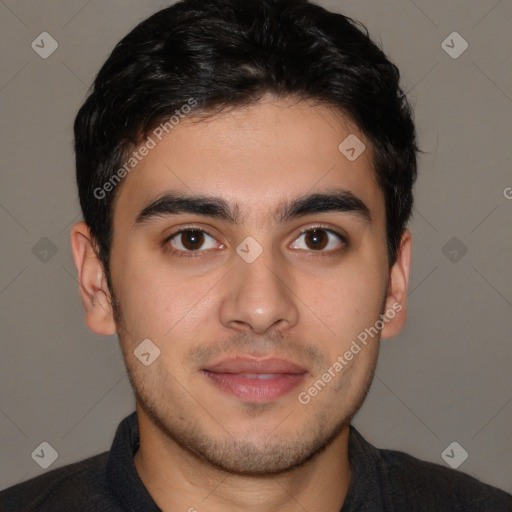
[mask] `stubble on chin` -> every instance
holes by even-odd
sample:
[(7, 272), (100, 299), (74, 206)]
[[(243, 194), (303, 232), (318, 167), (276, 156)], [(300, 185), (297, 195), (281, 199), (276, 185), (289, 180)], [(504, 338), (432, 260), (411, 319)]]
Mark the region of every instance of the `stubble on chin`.
[[(164, 383), (172, 382), (172, 375), (166, 376), (164, 370), (157, 365), (147, 374), (148, 367), (138, 367), (132, 352), (134, 341), (126, 325), (120, 303), (113, 293), (111, 302), (119, 340), (124, 357), (126, 370), (138, 404), (150, 420), (167, 439), (206, 465), (228, 473), (249, 476), (277, 475), (289, 472), (306, 464), (320, 454), (334, 442), (346, 428), (362, 405), (370, 389), (377, 362), (377, 354), (367, 367), (359, 390), (350, 390), (352, 366), (347, 368), (348, 372), (337, 385), (332, 385), (330, 393), (326, 393), (316, 409), (309, 414), (309, 421), (303, 423), (301, 428), (287, 433), (285, 428), (296, 425), (297, 417), (302, 411), (292, 410), (288, 417), (283, 413), (284, 420), (266, 440), (249, 435), (244, 439), (235, 439), (226, 428), (217, 428), (223, 415), (208, 410), (207, 404), (202, 405), (198, 399), (190, 395), (190, 399), (202, 406), (192, 408), (196, 411), (204, 410), (207, 421), (202, 422), (200, 418), (187, 414), (185, 399), (181, 404), (182, 410), (173, 410), (166, 397), (172, 390), (165, 391)], [(248, 418), (258, 419), (276, 405), (271, 403), (240, 403), (240, 414)], [(197, 349), (197, 357), (199, 353), (210, 358), (215, 347)], [(309, 348), (317, 358), (317, 363), (324, 362), (314, 346)], [(208, 428), (214, 429), (219, 433), (213, 434)], [(333, 414), (338, 416), (333, 422)]]

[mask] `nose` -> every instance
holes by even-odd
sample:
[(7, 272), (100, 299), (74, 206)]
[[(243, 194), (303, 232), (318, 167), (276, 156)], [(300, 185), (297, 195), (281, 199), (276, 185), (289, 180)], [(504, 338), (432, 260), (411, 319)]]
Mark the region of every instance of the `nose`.
[(272, 251), (265, 249), (260, 256), (250, 263), (239, 257), (236, 258), (234, 265), (230, 272), (219, 312), (221, 323), (228, 328), (240, 330), (250, 330), (255, 334), (263, 334), (270, 329), (285, 329), (294, 326), (298, 321), (299, 312), (297, 305), (297, 297), (292, 289), (291, 266), (285, 262), (273, 258)]

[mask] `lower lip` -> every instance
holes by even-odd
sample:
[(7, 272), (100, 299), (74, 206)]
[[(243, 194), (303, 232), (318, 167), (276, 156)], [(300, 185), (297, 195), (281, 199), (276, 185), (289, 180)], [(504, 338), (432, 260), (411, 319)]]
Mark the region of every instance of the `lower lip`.
[(219, 373), (215, 373), (203, 370), (203, 372), (217, 387), (226, 392), (236, 396), (245, 401), (252, 402), (265, 402), (273, 400), (285, 395), (302, 383), (307, 373), (295, 374), (277, 374), (273, 377), (265, 379), (251, 378), (245, 377), (240, 374)]

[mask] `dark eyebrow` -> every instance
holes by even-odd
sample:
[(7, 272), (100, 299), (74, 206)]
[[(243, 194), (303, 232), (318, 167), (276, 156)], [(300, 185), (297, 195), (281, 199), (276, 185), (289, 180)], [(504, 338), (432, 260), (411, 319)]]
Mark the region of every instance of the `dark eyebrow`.
[(171, 192), (161, 196), (144, 208), (138, 215), (135, 221), (135, 225), (144, 223), (156, 217), (175, 215), (186, 213), (193, 214), (215, 218), (233, 223), (239, 223), (239, 208), (237, 204), (233, 209), (224, 199), (213, 196), (193, 195)]
[(369, 209), (365, 203), (351, 192), (347, 190), (342, 190), (323, 193), (316, 193), (298, 198), (291, 201), (284, 201), (278, 208), (276, 214), (278, 222), (282, 223), (293, 219), (314, 213), (335, 212), (343, 212), (356, 215), (361, 220), (368, 224), (372, 223), (372, 217)]
[[(143, 224), (154, 218), (189, 213), (214, 218), (236, 224), (240, 224), (240, 207), (237, 203), (232, 206), (222, 198), (213, 196), (184, 194), (171, 192), (162, 195), (145, 207), (138, 215), (135, 221), (135, 225)], [(277, 222), (282, 223), (314, 213), (335, 212), (342, 212), (354, 214), (367, 224), (372, 222), (370, 210), (363, 201), (348, 190), (337, 190), (323, 193), (316, 193), (285, 201), (279, 204), (274, 214), (274, 218)]]

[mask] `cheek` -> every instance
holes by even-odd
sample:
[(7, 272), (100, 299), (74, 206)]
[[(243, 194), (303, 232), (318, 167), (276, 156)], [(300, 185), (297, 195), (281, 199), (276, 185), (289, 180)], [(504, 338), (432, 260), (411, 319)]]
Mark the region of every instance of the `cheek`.
[(310, 315), (311, 321), (321, 323), (322, 320), (337, 335), (343, 339), (347, 337), (356, 335), (366, 327), (374, 324), (380, 313), (386, 285), (386, 273), (374, 264), (366, 263), (362, 260), (357, 264), (342, 266), (330, 273), (328, 279), (323, 279), (320, 286), (317, 280), (304, 280), (304, 291), (300, 295), (309, 298), (303, 302), (317, 315)]
[(169, 338), (181, 337), (181, 333), (186, 332), (190, 335), (202, 325), (204, 329), (204, 318), (213, 318), (211, 308), (216, 307), (212, 304), (214, 293), (208, 292), (220, 278), (216, 275), (208, 275), (192, 277), (185, 277), (173, 269), (159, 264), (152, 265), (146, 261), (146, 264), (122, 264), (123, 273), (118, 274), (114, 285), (117, 297), (120, 302), (125, 322), (129, 331), (133, 337), (146, 337), (165, 342)]

